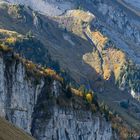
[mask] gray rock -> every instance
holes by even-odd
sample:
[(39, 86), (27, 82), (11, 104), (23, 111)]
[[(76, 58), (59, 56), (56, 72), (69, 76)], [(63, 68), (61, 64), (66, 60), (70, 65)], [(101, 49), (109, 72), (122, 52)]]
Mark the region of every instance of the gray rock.
[[(4, 59), (2, 54), (0, 57), (0, 116), (4, 117), (17, 126), (21, 128), (27, 132), (32, 134), (36, 139), (41, 140), (80, 140), (78, 139), (85, 140), (94, 140), (92, 139), (101, 140), (110, 140), (113, 135), (111, 124), (104, 119), (97, 116), (92, 115), (90, 111), (77, 110), (66, 108), (59, 107), (58, 105), (54, 104), (47, 106), (49, 104), (49, 98), (47, 101), (46, 95), (49, 94), (57, 98), (62, 92), (62, 88), (59, 82), (54, 80), (49, 86), (45, 80), (42, 77), (37, 85), (34, 81), (36, 79), (33, 77), (28, 77), (25, 66), (20, 62), (16, 60), (8, 61)], [(45, 107), (39, 105), (45, 103)], [(45, 90), (49, 88), (51, 90)]]

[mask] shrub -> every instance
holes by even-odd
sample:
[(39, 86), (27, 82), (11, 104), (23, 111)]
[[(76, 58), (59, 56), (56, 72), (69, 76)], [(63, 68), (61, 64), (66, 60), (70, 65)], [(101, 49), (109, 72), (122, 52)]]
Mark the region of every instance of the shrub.
[(83, 97), (83, 93), (77, 89), (73, 88), (71, 88), (72, 93), (78, 96)]
[(15, 43), (17, 39), (14, 37), (10, 37), (6, 39), (6, 43), (11, 44)]
[(93, 95), (91, 93), (87, 93), (86, 96), (86, 100), (90, 103), (92, 103)]
[(33, 70), (36, 69), (36, 65), (34, 63), (30, 62), (29, 61), (26, 65), (26, 66), (29, 70)]
[(46, 74), (51, 76), (56, 75), (56, 72), (53, 70), (49, 68), (48, 68), (44, 70), (46, 71), (45, 72)]
[(0, 46), (0, 50), (1, 50), (5, 52), (11, 51), (13, 49), (5, 45), (1, 44)]

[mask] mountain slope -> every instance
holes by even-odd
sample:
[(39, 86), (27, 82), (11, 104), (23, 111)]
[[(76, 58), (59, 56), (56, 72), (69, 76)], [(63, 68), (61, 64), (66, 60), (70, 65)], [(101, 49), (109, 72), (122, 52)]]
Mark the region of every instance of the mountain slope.
[[(0, 21), (1, 22), (1, 26), (0, 27), (5, 29), (14, 30), (18, 32), (18, 33), (25, 34), (31, 31), (36, 38), (40, 40), (48, 50), (53, 59), (59, 61), (61, 68), (67, 70), (67, 68), (74, 79), (75, 76), (75, 80), (79, 82), (82, 81), (89, 81), (88, 78), (92, 80), (92, 77), (96, 74), (92, 68), (81, 61), (84, 54), (88, 52), (92, 51), (92, 45), (88, 42), (80, 37), (77, 36), (70, 32), (67, 32), (63, 29), (59, 28), (58, 23), (47, 17), (38, 14), (34, 15), (32, 11), (24, 7), (20, 7), (20, 8), (11, 5), (10, 7), (5, 8), (1, 8), (1, 11), (3, 14)], [(65, 40), (65, 36), (69, 36), (71, 41), (69, 42), (66, 38)], [(21, 15), (21, 19), (18, 18), (18, 13), (20, 16), (20, 12), (24, 15)], [(86, 73), (87, 70), (91, 73), (90, 76)], [(11, 13), (13, 9), (13, 14), (8, 13), (9, 9)], [(43, 55), (42, 59), (45, 59), (46, 55)], [(16, 14), (16, 9), (20, 10)], [(34, 22), (37, 17), (38, 22)], [(12, 22), (14, 23), (12, 24), (8, 24)], [(70, 61), (69, 57), (70, 58), (72, 59)], [(24, 19), (26, 16), (26, 20)], [(24, 30), (23, 28), (24, 25)]]
[(17, 139), (24, 140), (31, 140), (35, 139), (33, 138), (24, 132), (22, 132), (24, 131), (17, 128), (16, 127), (5, 120), (1, 118), (0, 119), (0, 139), (3, 140), (13, 140)]
[[(24, 41), (12, 46), (14, 49), (35, 62), (45, 65), (45, 61), (48, 60), (48, 51), (53, 60), (57, 60), (59, 62), (61, 71), (67, 71), (76, 83), (85, 85), (86, 88), (90, 89), (90, 88), (97, 92), (100, 102), (104, 101), (111, 109), (116, 111), (131, 127), (136, 129), (139, 133), (139, 125), (140, 127), (139, 117), (140, 111), (138, 99), (139, 100), (140, 87), (139, 78), (140, 80), (139, 71), (139, 66), (135, 65), (139, 63), (139, 42), (139, 16), (134, 13), (122, 5), (115, 1), (106, 2), (105, 0), (102, 1), (98, 0), (94, 0), (90, 1), (80, 1), (80, 8), (84, 10), (71, 10), (60, 16), (54, 17), (47, 17), (46, 15), (42, 15), (24, 6), (15, 5), (1, 6), (0, 11), (2, 13), (0, 23), (0, 28), (2, 28), (16, 31), (21, 34), (28, 35), (30, 33), (42, 43), (37, 49), (33, 46), (27, 45), (29, 49), (23, 48)], [(33, 56), (29, 56), (30, 49), (37, 51), (39, 61)]]
[(75, 4), (68, 0), (52, 0), (54, 1), (48, 0), (38, 0), (40, 1), (34, 0), (29, 0), (31, 1), (25, 0), (6, 0), (9, 2), (13, 4), (20, 4), (28, 6), (32, 8), (33, 10), (49, 16), (53, 16), (60, 15), (66, 11), (67, 10), (71, 9), (75, 7)]
[[(9, 121), (26, 131), (39, 140), (45, 139), (49, 140), (56, 139), (68, 139), (72, 140), (74, 139), (78, 140), (79, 138), (84, 139), (91, 139), (95, 138), (100, 139), (104, 138), (106, 140), (114, 138), (117, 139), (115, 135), (116, 132), (111, 128), (111, 122), (109, 121), (98, 111), (93, 115), (92, 110), (92, 105), (96, 112), (96, 107), (92, 98), (91, 98), (90, 102), (84, 97), (79, 96), (74, 93), (71, 88), (66, 85), (65, 81), (56, 74), (53, 70), (39, 66), (21, 57), (17, 53), (12, 52), (11, 48), (1, 44), (0, 47), (0, 110), (0, 115), (4, 117)], [(0, 133), (0, 137), (6, 137), (5, 134)], [(7, 128), (1, 127), (2, 131)], [(15, 132), (16, 134), (19, 132)]]

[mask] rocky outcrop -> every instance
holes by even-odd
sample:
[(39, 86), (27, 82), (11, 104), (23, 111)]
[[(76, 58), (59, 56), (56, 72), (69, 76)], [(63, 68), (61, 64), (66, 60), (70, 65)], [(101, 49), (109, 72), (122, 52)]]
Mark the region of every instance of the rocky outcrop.
[(38, 94), (41, 92), (42, 87), (44, 83), (43, 80), (40, 80), (40, 84), (37, 85), (34, 83), (34, 79), (32, 77), (31, 79), (27, 77), (25, 68), (22, 63), (21, 63), (17, 60), (12, 60), (12, 56), (3, 55), (1, 52), (0, 57), (0, 103), (0, 115), (4, 117), (21, 128), (23, 128), (25, 131), (30, 132), (32, 119), (32, 115), (34, 107), (35, 106)]
[(130, 10), (123, 6), (118, 2), (112, 2), (114, 1), (107, 2), (104, 0), (103, 1), (97, 0), (92, 0), (93, 5), (90, 5), (89, 8), (87, 7), (90, 11), (91, 12), (93, 12), (97, 18), (97, 19), (93, 21), (92, 26), (100, 31), (105, 35), (108, 36), (109, 39), (113, 41), (116, 46), (128, 54), (128, 55), (134, 62), (138, 64), (140, 63), (138, 54), (139, 50), (138, 48), (140, 43), (140, 36), (139, 23), (140, 23), (138, 15), (136, 15)]
[[(107, 140), (111, 139), (112, 135), (112, 131), (110, 123), (106, 122), (102, 117), (100, 120), (100, 118), (91, 114), (91, 112), (79, 110), (74, 110), (66, 108), (64, 108), (54, 107), (51, 112), (52, 112), (52, 117), (48, 120), (49, 119), (44, 119), (36, 118), (34, 124), (35, 124), (33, 134), (37, 139), (42, 140), (53, 140), (51, 139), (58, 140), (92, 140), (94, 139), (99, 140), (104, 139), (102, 140)], [(41, 111), (39, 114), (41, 115)]]
[(65, 10), (68, 10), (76, 6), (68, 0), (39, 0), (41, 1), (33, 0), (29, 0), (31, 1), (25, 0), (9, 0), (7, 1), (13, 4), (20, 4), (24, 5), (29, 6), (34, 10), (46, 15), (53, 16), (59, 15), (65, 12)]
[(62, 86), (59, 81), (54, 80), (50, 79), (40, 78), (37, 82), (34, 76), (28, 74), (27, 69), (24, 64), (17, 59), (15, 59), (11, 53), (0, 52), (0, 115), (4, 117), (11, 122), (17, 126), (23, 129), (27, 132), (32, 134), (36, 139), (41, 140), (46, 140), (44, 139), (50, 140), (54, 139), (67, 140), (74, 140), (85, 139), (90, 140), (94, 139), (98, 140), (102, 139), (105, 140), (109, 140), (113, 136), (112, 131), (111, 124), (101, 117), (92, 115), (90, 111), (85, 111), (81, 109), (76, 110), (73, 108), (61, 107), (55, 102), (53, 98), (63, 95)]
[[(106, 134), (111, 135), (110, 124), (106, 122), (103, 118), (99, 119), (99, 116), (91, 117), (84, 122), (84, 119), (78, 120), (76, 117), (83, 113), (82, 109), (75, 110), (74, 108), (68, 109), (64, 109), (60, 108), (58, 104), (53, 104), (49, 102), (48, 98), (51, 98), (53, 94), (57, 95), (62, 93), (57, 89), (61, 89), (61, 83), (52, 81), (49, 83), (43, 77), (36, 81), (35, 77), (27, 74), (24, 65), (17, 60), (13, 60), (11, 54), (5, 55), (2, 54), (1, 65), (0, 67), (1, 71), (1, 75), (0, 79), (2, 79), (0, 84), (2, 88), (1, 87), (0, 97), (1, 115), (5, 117), (9, 120), (25, 130), (30, 133), (30, 132), (38, 139), (53, 139), (58, 138), (62, 139), (62, 135), (69, 140), (69, 136), (66, 134), (72, 135), (73, 132), (76, 131), (75, 138), (71, 135), (70, 138), (75, 139), (81, 139), (87, 137), (87, 133), (93, 138), (97, 133), (99, 137), (105, 137), (107, 140)], [(42, 25), (41, 22), (46, 20), (45, 16), (37, 14), (29, 14), (34, 16), (31, 19), (33, 24), (26, 24), (27, 30), (31, 29), (33, 25), (36, 27), (31, 30), (37, 32), (39, 38), (43, 38), (48, 39), (50, 43), (43, 42), (46, 44), (51, 44), (52, 47), (45, 46), (51, 49), (56, 48), (52, 52), (54, 58), (55, 58), (64, 65), (64, 69), (68, 67), (68, 70), (77, 70), (70, 72), (78, 79), (77, 81), (83, 82), (83, 74), (85, 79), (90, 80), (91, 85), (95, 83), (94, 76), (96, 79), (97, 74), (94, 75), (92, 69), (83, 63), (81, 59), (84, 54), (88, 52), (92, 52), (91, 42), (98, 42), (94, 37), (93, 41), (89, 38), (88, 40), (80, 40), (75, 36), (71, 35), (66, 29), (62, 39), (61, 32), (59, 32), (60, 36), (55, 32), (60, 30), (58, 30), (54, 23), (53, 25), (49, 24), (44, 24), (45, 26), (43, 32), (39, 33), (40, 29)], [(101, 32), (102, 34), (106, 36), (119, 48), (125, 52), (135, 61), (139, 64), (139, 53), (139, 49), (137, 48), (138, 40), (136, 45), (135, 43), (135, 38), (128, 32), (129, 36), (127, 40), (126, 33), (125, 25), (128, 21), (134, 25), (138, 22), (133, 22), (129, 20), (127, 12), (123, 12), (126, 10), (121, 10), (116, 5), (115, 9), (110, 0), (106, 5), (105, 1), (94, 0), (93, 3), (87, 0), (87, 4), (84, 0), (84, 5), (88, 8), (88, 2), (90, 2), (89, 11), (95, 13), (96, 21), (94, 17), (93, 23), (91, 28)], [(10, 29), (14, 28), (21, 32), (19, 28), (23, 29), (23, 24), (17, 27), (18, 24), (16, 24), (17, 18), (11, 26), (3, 23), (11, 23), (11, 20), (6, 20), (2, 23), (2, 27)], [(67, 114), (67, 110), (70, 110), (70, 114), (74, 120), (74, 124), (72, 125), (73, 131), (69, 124), (69, 129), (65, 129), (67, 125), (65, 120), (67, 117), (70, 124), (72, 123)], [(99, 129), (94, 129), (96, 128), (87, 124), (93, 122), (97, 119), (99, 123), (105, 125), (107, 127), (96, 127)], [(79, 123), (85, 126), (87, 125), (94, 133), (89, 134), (88, 128), (83, 131)], [(47, 55), (43, 48), (44, 55), (43, 55), (37, 51), (37, 54), (39, 54), (39, 60), (42, 56)], [(114, 103), (114, 96), (112, 93), (112, 99), (109, 99), (109, 103), (113, 101)], [(61, 121), (55, 129), (57, 119)], [(65, 40), (69, 47), (65, 49)], [(87, 24), (85, 20), (82, 25), (86, 26)], [(48, 133), (49, 128), (54, 134)], [(43, 23), (53, 23), (47, 20)], [(101, 88), (101, 92), (109, 92), (102, 89)], [(121, 15), (121, 14), (125, 13), (126, 17)], [(78, 25), (76, 30), (80, 31)], [(124, 21), (124, 17), (127, 19), (127, 22)], [(94, 125), (99, 126), (96, 122), (96, 120)], [(122, 83), (123, 79), (120, 79), (120, 83)], [(56, 89), (56, 84), (60, 88)], [(64, 57), (57, 58), (59, 55)], [(55, 117), (54, 113), (59, 114)], [(9, 16), (12, 17), (12, 11)], [(129, 80), (125, 84), (125, 88), (127, 83), (131, 80)], [(53, 89), (58, 92), (53, 92), (52, 88)], [(42, 33), (46, 33), (47, 31), (47, 36)], [(61, 47), (57, 47), (59, 43)], [(45, 97), (43, 96), (49, 95), (49, 97)], [(88, 118), (86, 114), (84, 118)], [(31, 45), (35, 48), (36, 45)], [(63, 123), (64, 128), (61, 128)], [(107, 9), (111, 7), (111, 10)], [(104, 63), (102, 61), (100, 65)], [(41, 6), (43, 11), (43, 6)], [(3, 20), (4, 17), (2, 13)], [(61, 61), (64, 59), (66, 61)], [(122, 96), (120, 94), (120, 99)], [(85, 113), (88, 115), (88, 112)], [(30, 51), (31, 53), (34, 51)], [(108, 87), (110, 86), (108, 83)], [(42, 96), (45, 98), (40, 97)]]

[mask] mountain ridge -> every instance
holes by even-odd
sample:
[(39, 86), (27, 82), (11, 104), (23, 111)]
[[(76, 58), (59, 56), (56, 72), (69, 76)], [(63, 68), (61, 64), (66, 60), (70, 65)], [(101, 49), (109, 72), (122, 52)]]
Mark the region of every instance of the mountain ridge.
[[(17, 52), (36, 63), (41, 64), (45, 66), (49, 65), (52, 69), (57, 69), (61, 76), (66, 76), (65, 71), (70, 75), (68, 83), (76, 85), (84, 85), (88, 89), (94, 90), (98, 95), (100, 102), (105, 102), (111, 109), (116, 111), (131, 127), (139, 131), (139, 115), (140, 111), (139, 106), (140, 89), (139, 76), (139, 46), (139, 18), (123, 6), (119, 6), (116, 1), (110, 1), (108, 4), (106, 1), (94, 0), (90, 1), (82, 1), (75, 10), (64, 11), (58, 16), (47, 16), (39, 13), (30, 8), (23, 5), (16, 5), (8, 4), (1, 5), (0, 10), (1, 13), (0, 28), (15, 31), (24, 36), (23, 39), (20, 39), (13, 43), (14, 38), (8, 38), (5, 44), (10, 46)], [(76, 1), (77, 4), (81, 1)], [(42, 122), (38, 123), (42, 125)]]

